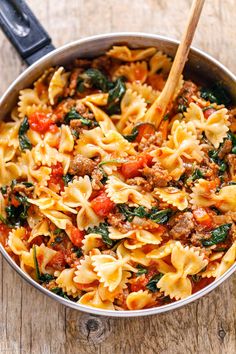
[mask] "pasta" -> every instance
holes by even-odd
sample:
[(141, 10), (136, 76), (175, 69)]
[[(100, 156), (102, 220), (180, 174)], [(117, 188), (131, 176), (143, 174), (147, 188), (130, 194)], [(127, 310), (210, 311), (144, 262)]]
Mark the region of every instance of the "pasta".
[(43, 287), (57, 295), (84, 306), (114, 311), (124, 310), (133, 311), (159, 306), (182, 300), (218, 279), (234, 265), (236, 260), (236, 236), (235, 232), (236, 208), (236, 144), (234, 112), (226, 93), (221, 97), (214, 92), (215, 88), (205, 88), (181, 76), (167, 111), (158, 128), (145, 120), (151, 106), (161, 94), (172, 64), (172, 59), (157, 48), (133, 49), (123, 46), (113, 46), (104, 56), (86, 61), (86, 67), (77, 67), (79, 62), (46, 70), (32, 85), (20, 91), (17, 104), (10, 116), (0, 123), (0, 241), (18, 266)]

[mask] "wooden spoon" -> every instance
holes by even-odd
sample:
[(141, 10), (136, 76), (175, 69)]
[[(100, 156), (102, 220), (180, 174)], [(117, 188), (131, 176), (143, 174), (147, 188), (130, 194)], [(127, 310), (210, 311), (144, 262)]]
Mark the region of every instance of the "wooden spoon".
[(184, 68), (188, 55), (190, 48), (191, 43), (196, 29), (205, 0), (194, 0), (192, 4), (187, 24), (180, 43), (172, 66), (167, 80), (163, 90), (158, 98), (154, 102), (150, 108), (147, 111), (143, 119), (144, 122), (148, 122), (154, 124), (157, 129), (161, 122), (161, 121), (165, 115), (169, 104), (173, 98), (176, 88), (178, 84)]

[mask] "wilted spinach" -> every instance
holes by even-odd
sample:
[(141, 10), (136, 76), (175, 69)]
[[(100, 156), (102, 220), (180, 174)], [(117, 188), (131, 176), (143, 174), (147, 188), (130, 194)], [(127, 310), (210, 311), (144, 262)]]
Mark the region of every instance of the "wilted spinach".
[(65, 124), (69, 124), (71, 120), (80, 120), (81, 123), (86, 126), (90, 126), (94, 125), (95, 121), (94, 123), (92, 120), (85, 118), (76, 111), (75, 108), (72, 108), (67, 114), (65, 117), (64, 122)]
[(127, 221), (132, 221), (135, 216), (142, 218), (147, 217), (148, 213), (144, 207), (143, 206), (135, 207), (130, 207), (124, 204), (119, 204), (118, 207), (119, 211), (124, 215)]
[(121, 77), (114, 82), (114, 87), (113, 87), (109, 90), (108, 103), (106, 110), (109, 115), (115, 114), (119, 114), (120, 112), (120, 102), (125, 93), (126, 89), (124, 81), (125, 80)]
[(19, 142), (20, 147), (22, 151), (29, 149), (30, 151), (32, 148), (32, 144), (31, 144), (29, 139), (26, 135), (27, 130), (28, 132), (29, 126), (29, 125), (27, 117), (25, 117), (22, 122), (20, 126), (18, 134)]
[(211, 88), (205, 88), (203, 87), (200, 92), (201, 97), (206, 100), (210, 101), (212, 103), (223, 104), (227, 106), (229, 103), (230, 105), (231, 100), (227, 93), (220, 83), (217, 83), (216, 85)]
[(58, 287), (55, 287), (50, 290), (50, 291), (59, 296), (68, 300), (70, 300), (68, 296), (66, 294), (62, 289)]
[(130, 142), (131, 142), (135, 141), (139, 133), (139, 132), (136, 126), (132, 129), (132, 130), (130, 134), (128, 135), (124, 135), (124, 138)]
[(183, 104), (179, 104), (177, 108), (177, 112), (179, 113), (183, 113), (187, 111), (187, 106)]
[(72, 181), (74, 176), (68, 173), (65, 175), (63, 175), (62, 179), (64, 182), (65, 186), (68, 186), (68, 183)]
[(159, 210), (153, 207), (152, 209), (148, 210), (146, 210), (143, 206), (135, 207), (137, 208), (132, 207), (128, 207), (128, 206), (124, 204), (119, 204), (118, 207), (119, 211), (125, 216), (127, 221), (132, 221), (135, 216), (142, 218), (147, 218), (158, 224), (162, 224), (166, 223), (169, 219), (172, 213), (172, 209)]
[(154, 275), (147, 284), (146, 287), (149, 291), (153, 292), (157, 292), (159, 289), (157, 288), (157, 284), (162, 277), (164, 275), (161, 273)]
[(105, 221), (104, 223), (100, 223), (99, 226), (92, 227), (88, 228), (87, 232), (90, 233), (100, 234), (102, 237), (103, 242), (108, 246), (111, 247), (113, 246), (113, 240), (111, 240), (109, 236), (108, 225)]
[(231, 153), (236, 154), (236, 136), (231, 132), (228, 133), (228, 138), (231, 140), (232, 144), (232, 148)]
[(28, 202), (26, 197), (21, 195), (15, 195), (15, 197), (18, 201), (19, 202), (19, 206), (15, 206), (11, 204), (6, 207), (5, 209), (7, 217), (7, 223), (10, 225), (18, 226), (22, 226), (25, 222), (25, 221), (28, 216), (28, 210), (30, 205)]
[(33, 249), (33, 258), (35, 267), (36, 279), (41, 283), (47, 282), (45, 283), (47, 283), (54, 279), (54, 275), (53, 277), (52, 275), (47, 273), (43, 274), (40, 273), (39, 265), (38, 264), (37, 255), (36, 246), (34, 246)]
[(227, 237), (232, 225), (231, 223), (227, 223), (229, 224), (224, 224), (214, 229), (211, 233), (212, 237), (209, 239), (204, 240), (206, 239), (201, 240), (203, 246), (208, 247), (219, 243), (224, 242)]
[(100, 70), (92, 68), (89, 68), (79, 76), (77, 84), (77, 87), (78, 91), (83, 92), (85, 88), (93, 88), (98, 89), (104, 92), (108, 92), (108, 91), (110, 87), (110, 83), (108, 79)]
[(139, 275), (145, 274), (149, 271), (141, 265), (139, 265), (141, 264), (137, 265), (138, 272), (134, 274), (137, 276), (141, 276)]
[(226, 171), (228, 167), (227, 163), (223, 160), (219, 158), (219, 153), (220, 149), (216, 150), (210, 150), (208, 153), (208, 154), (212, 161), (218, 165), (219, 167), (219, 175), (221, 175)]
[(158, 210), (154, 208), (152, 208), (148, 216), (150, 220), (154, 221), (155, 223), (162, 224), (166, 223), (169, 219), (172, 214), (172, 210), (170, 209)]

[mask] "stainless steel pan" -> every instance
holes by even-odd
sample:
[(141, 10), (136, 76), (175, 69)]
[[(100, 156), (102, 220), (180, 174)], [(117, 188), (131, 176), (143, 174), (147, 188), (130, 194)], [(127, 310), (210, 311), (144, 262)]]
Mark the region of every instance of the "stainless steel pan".
[[(136, 48), (154, 46), (171, 56), (174, 56), (177, 48), (178, 42), (174, 40), (161, 36), (142, 33), (117, 33), (95, 36), (73, 42), (66, 45), (58, 49), (54, 49), (49, 36), (43, 29), (25, 3), (21, 0), (1, 0), (0, 5), (0, 24), (2, 28), (22, 57), (30, 66), (12, 83), (0, 101), (0, 119), (7, 115), (13, 107), (16, 102), (19, 90), (30, 86), (37, 77), (46, 69), (51, 66), (58, 65), (62, 65), (79, 57), (93, 57), (102, 54), (114, 44), (126, 44), (131, 47)], [(176, 309), (193, 301), (205, 295), (214, 289), (230, 276), (236, 269), (236, 263), (223, 275), (217, 280), (198, 292), (185, 299), (163, 306), (149, 309), (133, 311), (110, 311), (97, 309), (81, 305), (62, 298), (47, 290), (40, 285), (22, 271), (4, 249), (0, 244), (0, 250), (3, 256), (11, 266), (15, 270), (30, 284), (45, 294), (57, 301), (69, 307), (85, 312), (101, 315), (117, 317), (128, 317), (152, 315)], [(208, 83), (219, 81), (227, 88), (234, 102), (236, 102), (236, 76), (232, 73), (220, 63), (202, 51), (192, 48), (189, 55), (189, 59), (185, 69), (186, 75), (194, 77), (197, 81)]]

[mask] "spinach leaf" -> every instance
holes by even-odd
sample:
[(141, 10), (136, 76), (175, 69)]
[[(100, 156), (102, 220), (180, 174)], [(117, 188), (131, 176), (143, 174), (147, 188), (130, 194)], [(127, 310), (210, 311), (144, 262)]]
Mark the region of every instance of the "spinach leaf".
[(206, 240), (201, 240), (203, 246), (208, 247), (219, 243), (224, 242), (227, 237), (232, 225), (231, 223), (227, 224), (224, 224), (214, 229), (211, 233), (211, 238)]
[(107, 173), (105, 171), (102, 166), (100, 166), (98, 167), (101, 172), (103, 176), (102, 180), (101, 178), (101, 183), (104, 185), (107, 181), (108, 177)]
[(169, 219), (172, 214), (172, 210), (170, 209), (158, 210), (154, 208), (152, 208), (149, 214), (149, 219), (155, 222), (155, 223), (162, 224), (166, 223)]
[(58, 235), (64, 232), (64, 230), (59, 228), (56, 228), (53, 232), (54, 235)]
[(78, 247), (76, 251), (73, 253), (75, 253), (77, 258), (79, 258), (83, 256), (83, 253), (82, 249)]
[(40, 272), (38, 263), (37, 256), (36, 246), (34, 246), (33, 249), (33, 257), (35, 268), (36, 279), (39, 281), (41, 275)]
[(7, 186), (4, 186), (0, 188), (1, 192), (3, 195), (7, 193)]
[(33, 183), (29, 182), (20, 182), (20, 184), (23, 184), (26, 188), (30, 188), (34, 186)]
[(50, 290), (50, 291), (61, 297), (66, 298), (64, 299), (70, 300), (68, 296), (66, 294), (62, 289), (58, 287), (55, 287)]
[(115, 114), (119, 114), (120, 112), (120, 102), (125, 93), (126, 89), (124, 81), (124, 78), (121, 77), (117, 79), (118, 80), (114, 83), (114, 87), (109, 90), (108, 103), (106, 110), (109, 115)]
[(236, 154), (236, 136), (231, 132), (228, 133), (228, 138), (231, 140), (232, 144), (232, 148), (231, 153)]
[(204, 177), (200, 169), (196, 169), (193, 173), (191, 177), (190, 177), (192, 181), (194, 181), (203, 177)]
[(65, 117), (64, 122), (65, 124), (69, 124), (71, 120), (75, 120), (76, 119), (80, 120), (83, 125), (88, 126), (92, 126), (93, 123), (94, 122), (89, 119), (85, 118), (76, 111), (75, 108), (72, 108), (67, 114)]
[(108, 79), (101, 71), (97, 69), (89, 68), (82, 74), (80, 76), (84, 81), (84, 86), (92, 87), (100, 90), (104, 92), (106, 92), (109, 90), (110, 86), (109, 80)]
[(68, 183), (72, 181), (74, 176), (68, 173), (62, 177), (62, 179), (64, 182), (65, 186), (68, 186)]
[(30, 141), (26, 135), (25, 135), (29, 128), (29, 125), (27, 117), (25, 117), (22, 122), (20, 126), (18, 134), (19, 142), (20, 147), (22, 151), (29, 149), (30, 151), (32, 148), (32, 143), (31, 145)]
[(48, 283), (52, 280), (55, 279), (54, 276), (48, 273), (44, 273), (46, 274), (41, 274), (40, 276), (40, 280), (42, 283), (46, 283), (44, 282)]
[(99, 226), (96, 226), (92, 228), (88, 228), (88, 233), (91, 233), (100, 234), (102, 237), (103, 242), (108, 246), (111, 247), (113, 246), (113, 240), (111, 240), (109, 236), (108, 225), (105, 221), (104, 223), (100, 223)]
[(216, 102), (218, 104), (223, 104), (227, 106), (229, 103), (230, 105), (231, 100), (227, 93), (220, 83), (217, 84), (211, 88), (204, 88), (204, 87), (200, 90), (200, 94), (202, 98), (211, 102), (212, 103)]
[(157, 288), (157, 284), (162, 277), (164, 275), (161, 273), (154, 275), (147, 284), (146, 287), (149, 291), (153, 292), (157, 292), (159, 289)]
[(38, 263), (37, 256), (36, 246), (34, 246), (33, 249), (33, 258), (35, 267), (36, 277), (37, 280), (42, 283), (48, 283), (55, 278), (54, 277), (54, 276), (50, 274), (46, 273), (41, 275)]
[(132, 221), (135, 216), (142, 218), (147, 218), (157, 223), (162, 224), (166, 223), (169, 219), (172, 213), (172, 209), (159, 210), (154, 207), (150, 210), (146, 210), (143, 206), (135, 207), (128, 207), (128, 206), (124, 204), (119, 204), (118, 207), (119, 211), (125, 216), (127, 221)]
[(11, 204), (6, 207), (5, 209), (7, 216), (7, 223), (15, 226), (22, 226), (25, 222), (25, 221), (28, 216), (28, 210), (30, 205), (28, 202), (26, 197), (21, 195), (15, 195), (15, 197), (19, 202), (20, 203), (17, 207)]
[(163, 121), (167, 121), (169, 118), (169, 114), (167, 114), (163, 117)]
[(123, 135), (124, 138), (130, 142), (136, 141), (135, 140), (137, 136), (138, 136), (139, 132), (137, 128), (138, 127), (134, 127), (131, 132), (131, 134), (127, 135)]
[(137, 276), (141, 276), (139, 275), (145, 274), (149, 271), (141, 265), (139, 263), (136, 268), (138, 269), (138, 272), (134, 274)]
[(187, 111), (187, 106), (183, 104), (179, 104), (177, 108), (177, 112), (179, 113), (183, 113)]
[(126, 220), (131, 221), (132, 221), (135, 216), (142, 218), (146, 217), (148, 214), (148, 213), (143, 206), (135, 207), (130, 207), (125, 204), (121, 204), (117, 206), (119, 210), (126, 218)]
[(210, 150), (208, 153), (209, 156), (214, 163), (218, 164), (219, 168), (219, 175), (221, 175), (227, 170), (228, 166), (226, 162), (224, 160), (220, 159), (219, 159), (218, 155), (220, 150)]
[(196, 274), (195, 274), (191, 276), (192, 279), (194, 283), (195, 283), (199, 282), (202, 278), (202, 277)]

